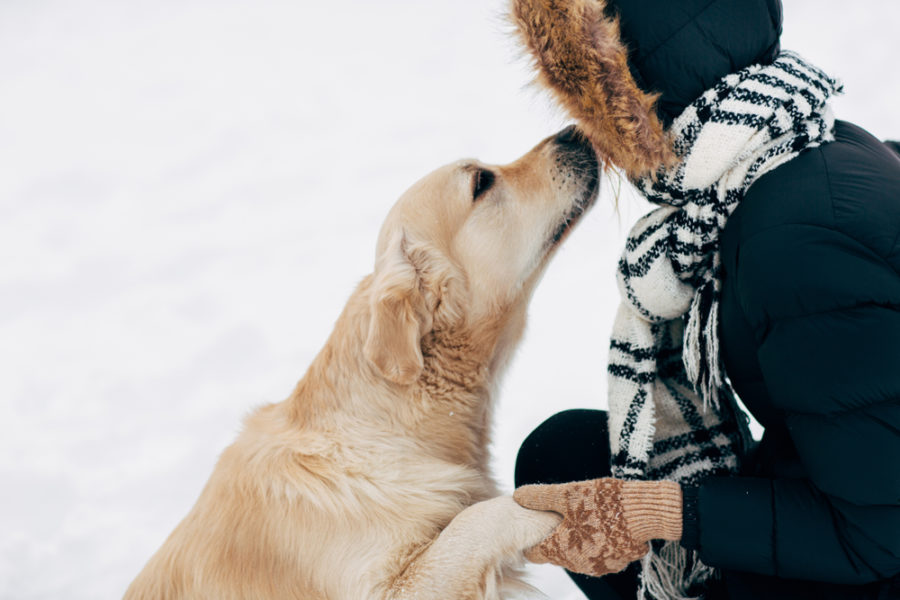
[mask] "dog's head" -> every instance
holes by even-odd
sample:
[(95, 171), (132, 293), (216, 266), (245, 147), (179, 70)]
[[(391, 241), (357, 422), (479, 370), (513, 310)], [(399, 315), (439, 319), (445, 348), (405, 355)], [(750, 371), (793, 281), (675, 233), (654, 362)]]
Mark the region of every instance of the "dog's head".
[(379, 236), (375, 272), (370, 291), (371, 315), (365, 355), (386, 379), (403, 385), (415, 382), (423, 366), (421, 339), (434, 328), (461, 329), (467, 326), (489, 327), (528, 302), (530, 293), (554, 251), (580, 216), (590, 207), (597, 195), (599, 172), (594, 150), (573, 127), (543, 141), (516, 162), (503, 166), (486, 165), (476, 161), (462, 161), (440, 168), (413, 185), (399, 200), (389, 214)]

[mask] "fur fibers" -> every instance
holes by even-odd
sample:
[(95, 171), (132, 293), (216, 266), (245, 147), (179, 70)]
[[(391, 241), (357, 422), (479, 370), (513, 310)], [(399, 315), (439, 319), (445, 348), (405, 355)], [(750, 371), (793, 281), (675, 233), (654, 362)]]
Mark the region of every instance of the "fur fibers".
[(522, 551), (540, 542), (560, 523), (558, 515), (524, 509), (509, 496), (499, 497), (488, 468), (492, 394), (522, 334), (529, 297), (556, 246), (547, 243), (574, 209), (596, 199), (596, 173), (582, 172), (590, 147), (552, 137), (512, 165), (490, 167), (497, 180), (484, 201), (472, 202), (472, 164), (447, 165), (414, 185), (392, 209), (379, 237), (375, 272), (364, 279), (352, 295), (327, 342), (287, 400), (262, 407), (249, 416), (238, 439), (225, 450), (195, 505), (126, 591), (125, 600), (497, 600), (523, 583), (512, 566), (522, 561)]
[(629, 177), (636, 178), (653, 174), (676, 161), (672, 145), (655, 110), (658, 95), (646, 93), (638, 87), (628, 67), (628, 51), (621, 39), (618, 18), (607, 17), (605, 0), (513, 0), (511, 14), (518, 36), (532, 58), (538, 72), (537, 83), (550, 91), (556, 100), (579, 125), (581, 129), (594, 145), (602, 159), (623, 169)]
[[(247, 419), (241, 436), (224, 453), (196, 505), (132, 584), (125, 598), (131, 600), (203, 598), (257, 600), (276, 598), (304, 600), (406, 598), (404, 588), (445, 582), (446, 574), (429, 572), (442, 566), (464, 573), (469, 556), (432, 560), (431, 569), (407, 567), (465, 507), (478, 506), (477, 513), (498, 493), (488, 473), (489, 393), (492, 378), (483, 364), (496, 347), (496, 327), (447, 333), (433, 330), (424, 338), (422, 376), (415, 385), (401, 387), (378, 377), (360, 350), (358, 340), (367, 338), (371, 313), (372, 279), (364, 281), (339, 320), (333, 335), (288, 400), (261, 408)], [(509, 551), (475, 573), (468, 573), (472, 599), (499, 598), (501, 582), (514, 583), (513, 571), (502, 568), (500, 558), (516, 562), (516, 552)], [(470, 518), (480, 540), (488, 521), (509, 525), (505, 513), (488, 518)], [(466, 553), (473, 551), (464, 532), (458, 532), (456, 546)]]

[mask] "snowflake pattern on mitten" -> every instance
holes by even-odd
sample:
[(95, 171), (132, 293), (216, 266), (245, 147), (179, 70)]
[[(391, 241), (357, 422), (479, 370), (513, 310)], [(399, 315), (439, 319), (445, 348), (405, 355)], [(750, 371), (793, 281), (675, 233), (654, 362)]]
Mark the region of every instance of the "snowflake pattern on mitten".
[(610, 478), (565, 484), (524, 486), (516, 490), (514, 497), (519, 504), (530, 509), (557, 512), (563, 516), (563, 521), (554, 532), (539, 544), (528, 550), (525, 555), (531, 562), (556, 564), (574, 572), (595, 576), (622, 571), (630, 563), (644, 556), (650, 550), (647, 541), (636, 538), (627, 523), (622, 499), (623, 481)]

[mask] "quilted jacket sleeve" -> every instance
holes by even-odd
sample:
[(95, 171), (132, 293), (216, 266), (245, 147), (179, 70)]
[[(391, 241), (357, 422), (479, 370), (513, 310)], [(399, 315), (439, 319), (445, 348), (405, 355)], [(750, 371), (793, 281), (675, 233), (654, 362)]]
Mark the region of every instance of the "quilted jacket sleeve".
[(759, 232), (742, 244), (737, 274), (742, 307), (757, 336), (759, 362), (771, 400), (782, 414), (809, 479), (712, 478), (696, 491), (700, 555), (710, 565), (783, 577), (828, 582), (858, 584), (889, 578), (900, 573), (900, 273), (886, 258), (841, 232), (825, 227), (799, 224), (778, 226)]

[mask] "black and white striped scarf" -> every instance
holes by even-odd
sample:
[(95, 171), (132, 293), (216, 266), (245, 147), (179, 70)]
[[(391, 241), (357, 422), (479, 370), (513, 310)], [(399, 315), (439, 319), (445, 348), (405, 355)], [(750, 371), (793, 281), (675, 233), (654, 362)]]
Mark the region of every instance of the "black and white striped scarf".
[[(614, 323), (609, 361), (609, 422), (613, 477), (636, 480), (672, 480), (692, 486), (709, 476), (736, 473), (746, 432), (719, 363), (718, 318), (720, 283), (719, 234), (745, 193), (758, 178), (806, 150), (833, 139), (834, 118), (826, 101), (840, 90), (840, 84), (794, 53), (784, 52), (769, 66), (756, 65), (727, 76), (693, 103), (674, 121), (671, 130), (680, 164), (634, 184), (651, 201), (661, 206), (642, 218), (631, 231), (619, 265), (618, 280), (622, 301)], [(641, 598), (645, 592), (660, 600), (688, 599), (714, 572), (675, 543), (657, 544), (643, 562)]]

